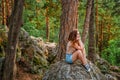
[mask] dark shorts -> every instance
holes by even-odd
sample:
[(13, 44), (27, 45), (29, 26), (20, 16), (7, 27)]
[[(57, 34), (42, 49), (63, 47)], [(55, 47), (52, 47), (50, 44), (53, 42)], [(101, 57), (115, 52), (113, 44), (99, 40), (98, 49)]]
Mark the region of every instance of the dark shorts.
[(66, 53), (66, 57), (65, 61), (68, 63), (73, 63), (72, 58), (72, 54), (70, 54)]

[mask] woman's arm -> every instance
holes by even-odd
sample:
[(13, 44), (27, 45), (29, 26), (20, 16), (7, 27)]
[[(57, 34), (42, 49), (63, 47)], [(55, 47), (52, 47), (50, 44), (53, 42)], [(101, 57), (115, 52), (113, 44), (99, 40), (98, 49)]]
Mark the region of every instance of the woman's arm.
[(76, 43), (74, 43), (73, 46), (75, 49), (82, 50), (82, 47), (80, 46)]
[(84, 49), (84, 45), (80, 39), (78, 42), (78, 44), (82, 47), (80, 48)]

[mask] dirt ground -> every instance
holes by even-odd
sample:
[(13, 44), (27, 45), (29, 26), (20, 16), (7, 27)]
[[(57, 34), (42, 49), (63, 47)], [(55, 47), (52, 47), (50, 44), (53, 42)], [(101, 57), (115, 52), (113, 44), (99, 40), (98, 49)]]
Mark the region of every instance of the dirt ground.
[(17, 64), (17, 69), (16, 80), (42, 80), (42, 76), (38, 75), (39, 74), (35, 74), (29, 73), (24, 71), (23, 67), (21, 67), (18, 65)]

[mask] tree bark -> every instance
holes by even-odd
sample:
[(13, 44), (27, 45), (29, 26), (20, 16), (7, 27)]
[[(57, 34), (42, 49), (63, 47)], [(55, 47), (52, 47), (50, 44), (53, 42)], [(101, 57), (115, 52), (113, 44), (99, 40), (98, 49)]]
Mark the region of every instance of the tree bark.
[(3, 16), (2, 20), (2, 24), (5, 25), (6, 25), (6, 12), (5, 5), (6, 7), (5, 2), (5, 0), (2, 0), (2, 18)]
[(108, 34), (108, 42), (111, 38), (111, 35), (110, 37), (111, 31), (110, 32), (111, 28), (111, 24), (109, 22), (108, 27), (108, 32), (107, 30)]
[(46, 9), (46, 38), (48, 42), (49, 40), (49, 23), (48, 10), (48, 6)]
[[(6, 25), (9, 25), (8, 24), (8, 20), (11, 14), (12, 7), (13, 5), (11, 1), (12, 0), (6, 0)], [(7, 26), (7, 27), (8, 27), (9, 26)]]
[[(96, 48), (98, 48), (99, 40), (99, 29), (98, 16), (98, 0), (96, 0), (96, 6), (95, 10), (96, 8), (95, 13), (95, 17), (96, 15), (95, 20), (96, 30), (96, 34), (95, 32), (96, 35), (95, 38), (96, 36)], [(98, 51), (98, 50), (97, 49), (97, 51)]]
[(15, 74), (16, 69), (15, 71), (16, 65), (15, 67), (16, 55), (16, 46), (18, 39), (18, 37), (21, 25), (22, 25), (22, 18), (23, 6), (24, 0), (14, 0), (14, 7), (12, 13), (11, 17), (10, 15), (8, 26), (9, 26), (8, 39), (8, 43), (7, 50), (5, 56), (4, 70), (3, 73), (3, 80), (15, 80), (15, 76), (16, 72)]
[[(99, 38), (99, 53), (103, 52), (102, 51), (103, 43), (103, 28), (104, 24), (103, 26), (104, 23), (102, 19), (100, 22), (99, 31), (100, 29), (99, 33), (100, 31)], [(100, 56), (102, 55), (100, 54), (99, 54)]]
[(61, 0), (62, 6), (62, 12), (60, 24), (60, 28), (59, 39), (59, 45), (57, 53), (57, 59), (60, 60), (64, 58), (65, 56), (66, 50), (66, 46), (69, 34), (73, 29), (77, 29), (78, 23), (78, 5), (79, 1), (77, 0)]
[(6, 5), (7, 17), (11, 16), (10, 15), (10, 0), (6, 0)]
[(87, 1), (86, 14), (83, 28), (82, 37), (82, 42), (85, 43), (88, 33), (89, 28), (89, 24), (91, 11), (92, 4), (92, 0), (87, 0)]
[(96, 60), (97, 58), (98, 60), (98, 54), (97, 56), (96, 51), (95, 44), (96, 46), (95, 37), (95, 32), (94, 19), (94, 0), (92, 2), (91, 14), (90, 17), (90, 22), (89, 27), (90, 25), (89, 30), (89, 38), (88, 51), (88, 56), (89, 60), (93, 62), (93, 64)]

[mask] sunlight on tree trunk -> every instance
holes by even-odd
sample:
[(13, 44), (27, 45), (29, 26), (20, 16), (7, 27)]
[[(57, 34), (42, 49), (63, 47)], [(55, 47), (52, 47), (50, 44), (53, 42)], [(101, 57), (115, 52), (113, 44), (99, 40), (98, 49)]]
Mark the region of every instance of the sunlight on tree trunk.
[(2, 24), (6, 26), (6, 7), (5, 9), (6, 5), (5, 0), (2, 0), (2, 18), (3, 16), (2, 21), (3, 19)]
[(6, 5), (7, 17), (11, 16), (10, 15), (10, 0), (6, 0)]

